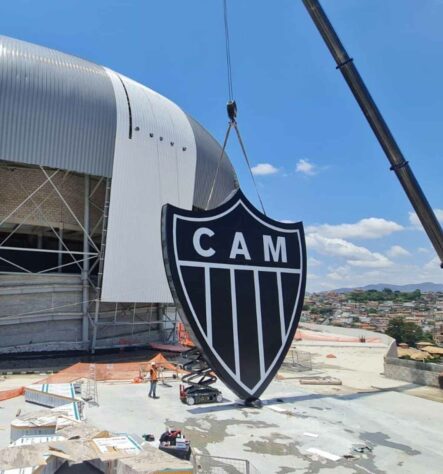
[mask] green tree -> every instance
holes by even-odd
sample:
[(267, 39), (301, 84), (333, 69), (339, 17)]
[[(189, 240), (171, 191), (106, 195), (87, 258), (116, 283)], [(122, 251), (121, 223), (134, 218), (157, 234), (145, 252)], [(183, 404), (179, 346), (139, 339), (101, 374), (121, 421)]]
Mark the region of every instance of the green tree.
[(386, 330), (386, 334), (394, 338), (398, 344), (401, 343), (405, 343), (411, 346), (414, 345), (425, 337), (421, 327), (416, 324), (412, 322), (407, 322), (401, 317), (395, 317), (390, 320)]

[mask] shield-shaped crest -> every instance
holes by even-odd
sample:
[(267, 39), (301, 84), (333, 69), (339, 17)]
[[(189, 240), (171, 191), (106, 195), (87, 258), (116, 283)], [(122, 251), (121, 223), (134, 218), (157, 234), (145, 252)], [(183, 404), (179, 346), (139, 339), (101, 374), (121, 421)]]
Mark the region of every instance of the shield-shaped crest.
[(303, 305), (306, 277), (306, 249), (302, 223), (282, 223), (271, 219), (258, 211), (245, 197), (239, 189), (233, 197), (218, 208), (207, 211), (187, 211), (168, 205), (164, 206), (162, 215), (163, 251), (166, 271), (173, 296), (181, 317), (196, 345), (223, 382), (244, 400), (258, 398), (276, 374), (293, 340)]

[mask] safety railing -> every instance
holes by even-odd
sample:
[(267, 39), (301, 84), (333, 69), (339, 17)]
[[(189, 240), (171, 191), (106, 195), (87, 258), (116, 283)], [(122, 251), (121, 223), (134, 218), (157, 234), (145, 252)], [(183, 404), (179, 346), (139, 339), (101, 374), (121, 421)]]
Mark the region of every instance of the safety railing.
[(203, 455), (193, 453), (192, 460), (194, 467), (194, 473), (199, 474), (260, 474), (260, 472), (251, 464), (249, 460), (237, 458), (233, 458), (217, 456)]

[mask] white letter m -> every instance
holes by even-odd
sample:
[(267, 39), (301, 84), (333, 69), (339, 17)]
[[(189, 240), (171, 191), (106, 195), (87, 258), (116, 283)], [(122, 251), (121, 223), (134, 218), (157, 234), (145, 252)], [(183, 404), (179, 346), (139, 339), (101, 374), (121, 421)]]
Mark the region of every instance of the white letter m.
[(266, 262), (270, 262), (272, 257), (273, 262), (276, 262), (280, 260), (280, 258), (283, 263), (287, 263), (287, 258), (286, 241), (285, 237), (279, 236), (277, 238), (275, 247), (271, 235), (263, 235), (263, 239), (264, 259)]

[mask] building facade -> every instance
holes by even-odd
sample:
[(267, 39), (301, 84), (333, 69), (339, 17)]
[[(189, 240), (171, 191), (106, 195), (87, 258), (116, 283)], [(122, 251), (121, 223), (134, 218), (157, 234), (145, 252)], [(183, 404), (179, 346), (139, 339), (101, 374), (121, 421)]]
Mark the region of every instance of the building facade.
[(209, 209), (218, 206), (239, 187), (234, 169), (218, 143), (201, 125), (174, 103), (152, 90), (114, 71), (81, 59), (39, 46), (0, 36), (0, 353), (49, 350), (82, 350), (143, 344), (151, 340), (166, 340), (173, 330), (175, 317), (162, 259), (160, 221), (162, 205), (170, 203), (183, 208)]

